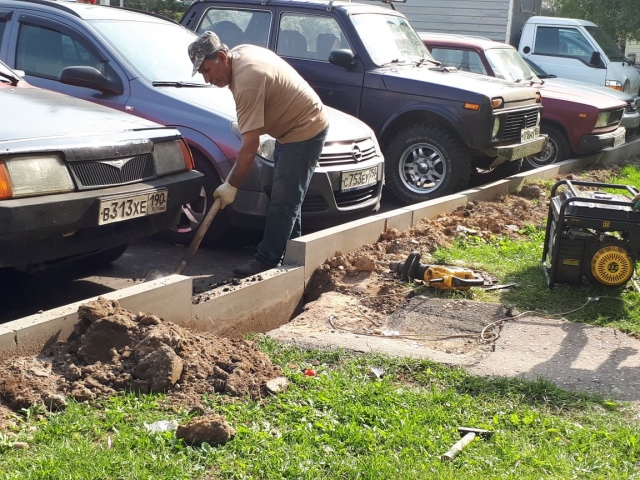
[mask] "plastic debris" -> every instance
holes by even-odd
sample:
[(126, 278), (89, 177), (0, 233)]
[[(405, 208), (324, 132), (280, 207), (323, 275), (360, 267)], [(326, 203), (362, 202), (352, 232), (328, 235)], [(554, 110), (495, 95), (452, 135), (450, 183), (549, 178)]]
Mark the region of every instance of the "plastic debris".
[(316, 376), (317, 374), (317, 372), (313, 369), (308, 368), (310, 369), (305, 369), (303, 373), (306, 376)]
[(380, 333), (385, 336), (396, 336), (400, 335), (400, 332), (396, 330), (385, 330)]
[(384, 375), (385, 371), (385, 369), (380, 367), (371, 367), (371, 372), (379, 379)]
[(151, 433), (158, 433), (168, 431), (173, 431), (177, 430), (178, 426), (178, 422), (175, 420), (161, 420), (150, 424), (144, 423), (144, 427)]

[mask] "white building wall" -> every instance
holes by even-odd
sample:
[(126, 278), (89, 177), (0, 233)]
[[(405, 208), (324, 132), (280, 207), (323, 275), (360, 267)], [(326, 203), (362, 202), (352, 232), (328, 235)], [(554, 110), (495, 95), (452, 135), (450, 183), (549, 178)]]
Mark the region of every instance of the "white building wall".
[[(504, 42), (507, 37), (507, 30), (510, 0), (419, 0), (407, 0), (407, 3), (395, 3), (397, 10), (407, 16), (413, 26), (418, 32), (423, 31), (445, 33), (452, 33), (483, 36), (498, 41)], [(378, 0), (375, 4), (381, 4)]]
[(625, 52), (625, 54), (628, 58), (630, 54), (634, 54), (635, 52), (635, 58), (636, 64), (640, 64), (640, 42), (627, 42)]

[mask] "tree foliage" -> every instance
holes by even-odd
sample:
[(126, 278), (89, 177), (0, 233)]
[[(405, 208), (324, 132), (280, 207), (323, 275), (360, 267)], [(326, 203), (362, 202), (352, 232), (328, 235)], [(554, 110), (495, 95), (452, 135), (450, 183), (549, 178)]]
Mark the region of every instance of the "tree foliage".
[[(183, 15), (189, 7), (189, 3), (177, 1), (178, 0), (123, 0), (124, 7), (151, 12), (161, 15), (175, 21), (179, 22)], [(111, 5), (115, 6), (119, 6), (120, 4), (119, 0), (111, 0)]]
[(629, 39), (640, 41), (640, 2), (636, 0), (554, 0), (552, 6), (556, 17), (577, 18), (591, 21), (597, 24), (613, 38), (622, 43)]

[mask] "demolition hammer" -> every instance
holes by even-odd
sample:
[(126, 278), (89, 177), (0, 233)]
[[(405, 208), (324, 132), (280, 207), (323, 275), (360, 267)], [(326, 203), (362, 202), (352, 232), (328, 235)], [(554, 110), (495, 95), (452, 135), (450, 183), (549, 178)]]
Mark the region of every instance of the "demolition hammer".
[(428, 285), (443, 290), (467, 290), (473, 286), (482, 287), (484, 284), (484, 279), (476, 275), (472, 270), (467, 268), (437, 265), (428, 265), (420, 263), (421, 254), (417, 252), (412, 252), (407, 258), (405, 262), (390, 262), (388, 265), (390, 271), (400, 274), (403, 281), (407, 282), (415, 280), (419, 280), (423, 281)]

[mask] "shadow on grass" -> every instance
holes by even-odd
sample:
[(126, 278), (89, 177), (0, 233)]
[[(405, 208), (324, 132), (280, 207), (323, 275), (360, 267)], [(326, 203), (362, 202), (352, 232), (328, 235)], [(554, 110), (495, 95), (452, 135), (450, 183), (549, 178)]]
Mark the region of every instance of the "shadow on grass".
[(551, 382), (543, 379), (532, 381), (510, 378), (496, 377), (486, 378), (469, 375), (459, 381), (455, 388), (458, 393), (471, 395), (477, 397), (483, 397), (495, 400), (499, 397), (516, 399), (535, 407), (544, 406), (558, 410), (582, 409), (588, 406), (599, 405), (609, 409), (616, 406), (615, 402), (608, 401), (599, 395), (568, 392), (558, 387)]

